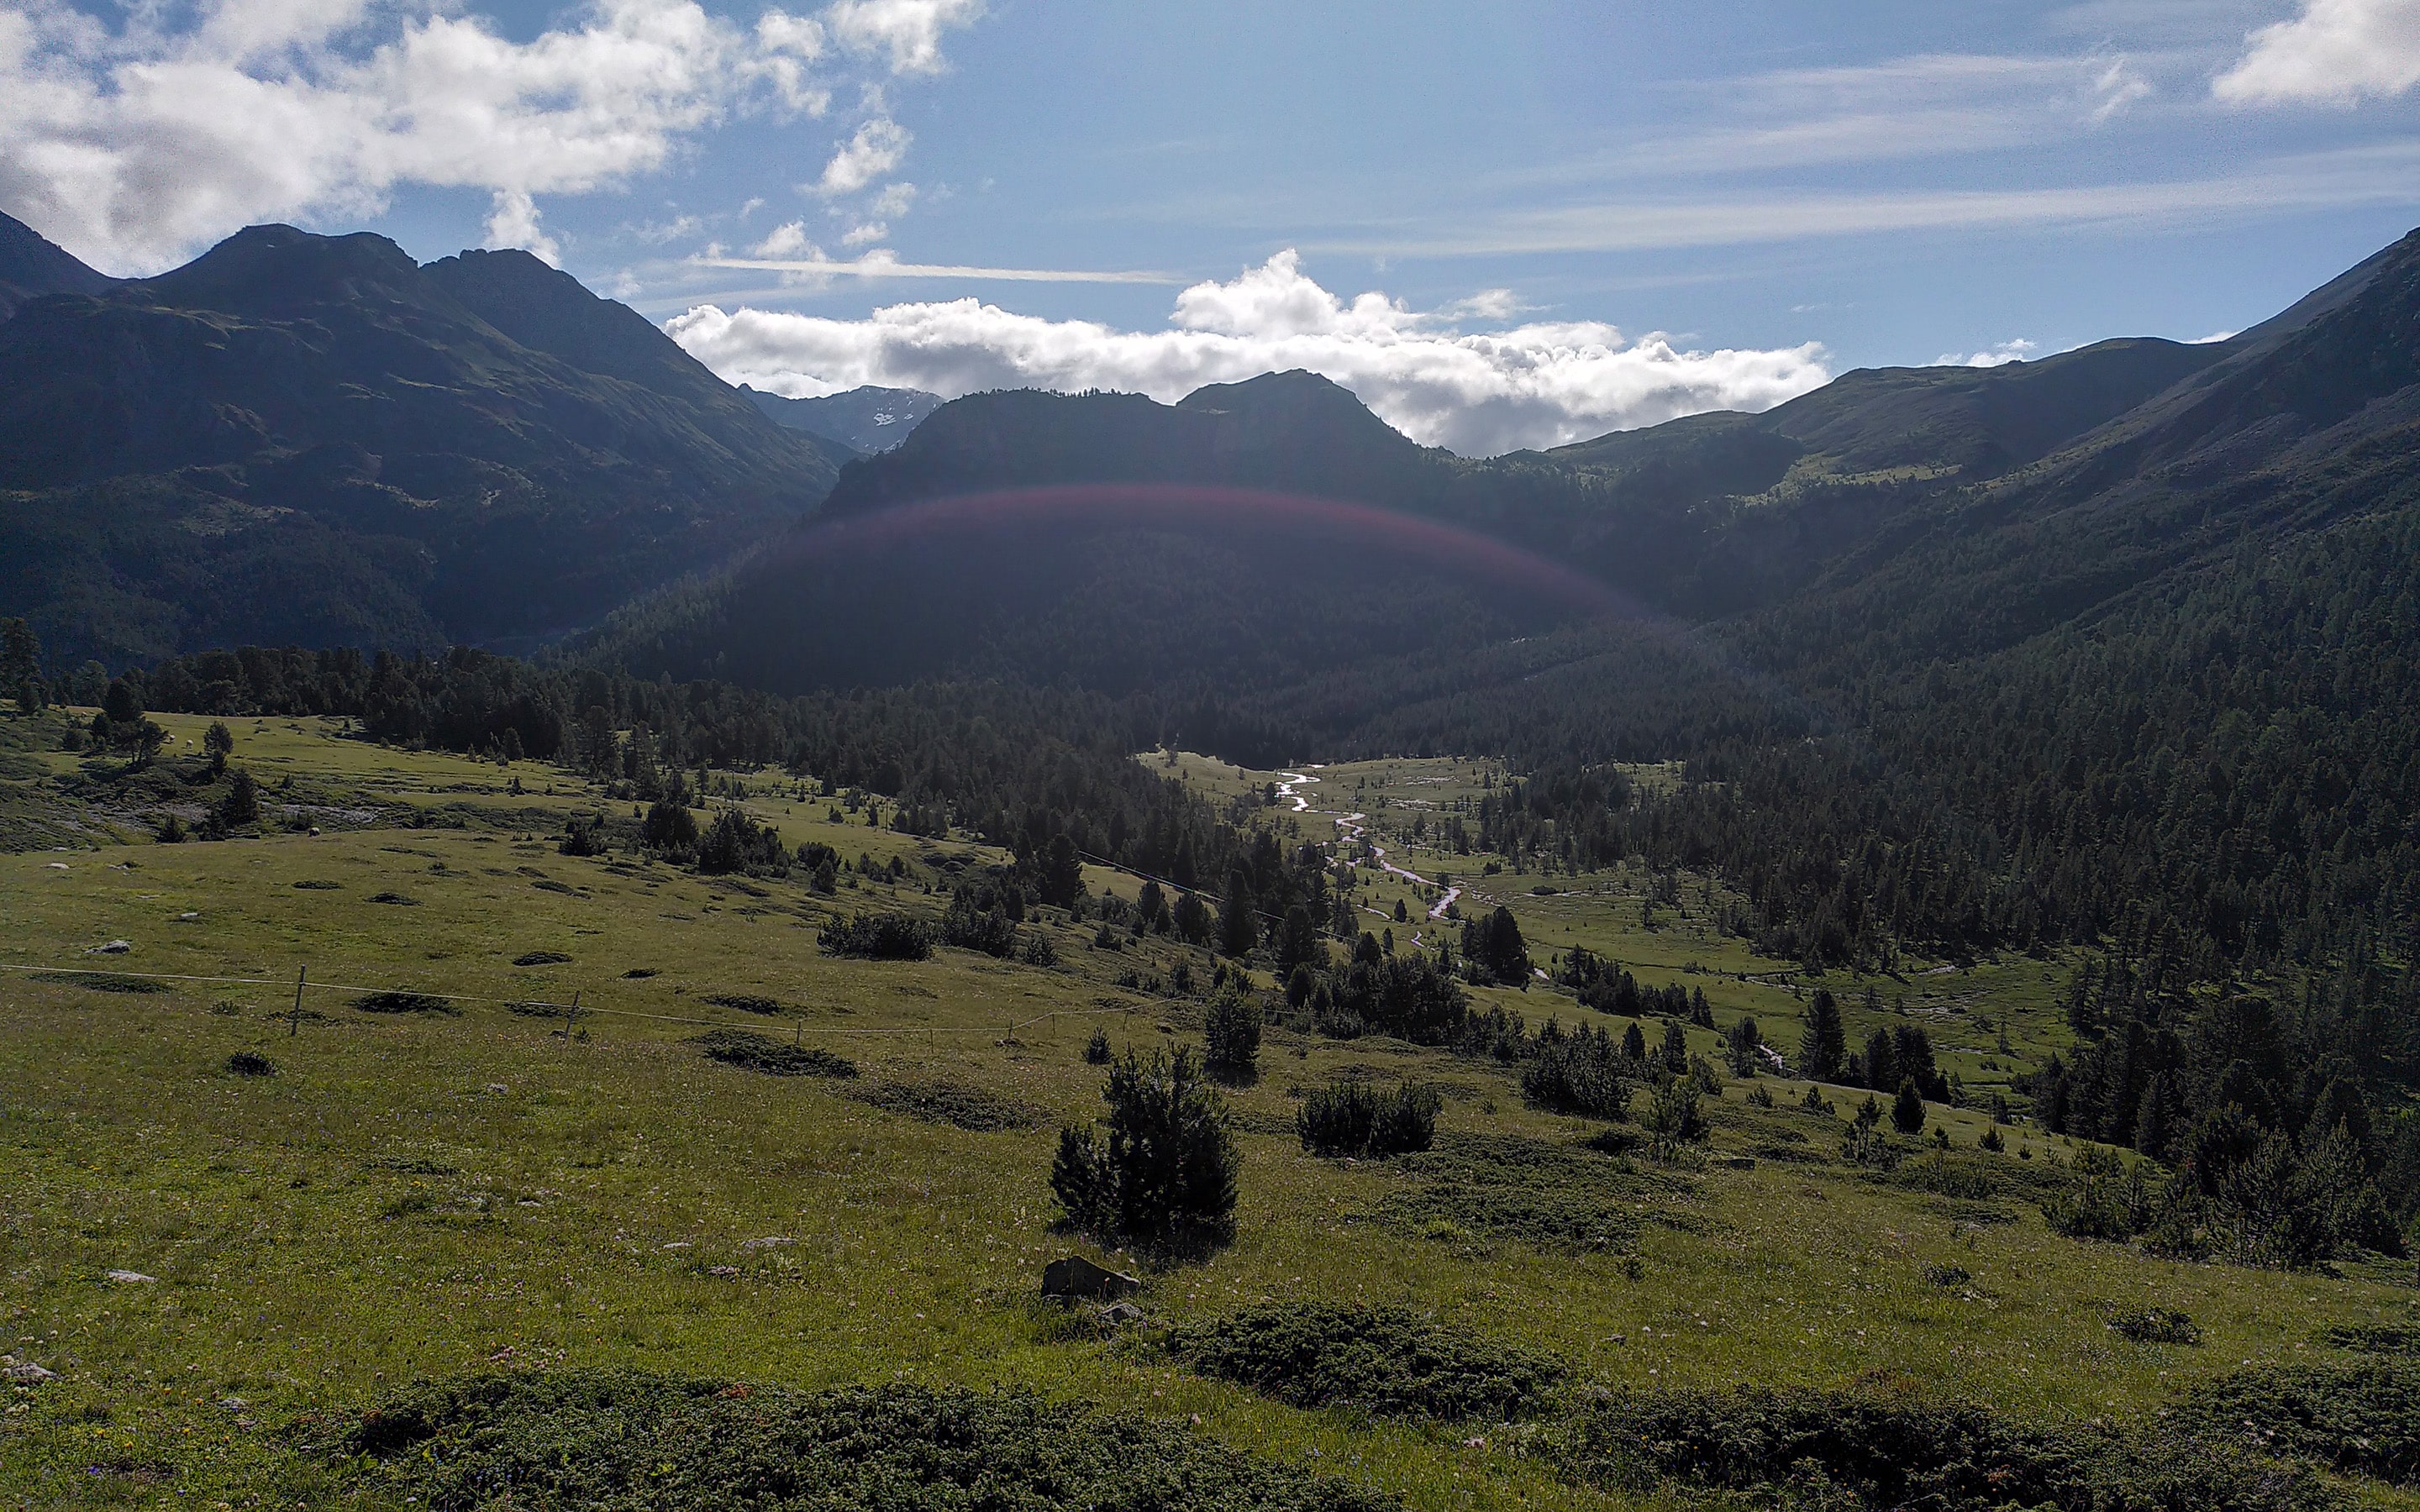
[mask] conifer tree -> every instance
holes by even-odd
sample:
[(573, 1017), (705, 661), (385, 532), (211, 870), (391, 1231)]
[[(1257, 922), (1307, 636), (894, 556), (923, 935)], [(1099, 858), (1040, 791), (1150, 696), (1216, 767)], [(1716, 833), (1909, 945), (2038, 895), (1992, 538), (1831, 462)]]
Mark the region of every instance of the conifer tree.
[(1819, 988), (1813, 994), (1805, 1016), (1805, 1027), (1801, 1041), (1799, 1072), (1813, 1081), (1838, 1081), (1846, 1053), (1845, 1026), (1837, 1000), (1828, 989)]

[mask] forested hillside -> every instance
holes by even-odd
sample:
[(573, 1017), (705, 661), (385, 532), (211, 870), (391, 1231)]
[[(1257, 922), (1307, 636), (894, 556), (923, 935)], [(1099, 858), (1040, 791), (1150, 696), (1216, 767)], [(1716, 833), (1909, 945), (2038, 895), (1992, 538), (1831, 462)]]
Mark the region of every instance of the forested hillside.
[(0, 611), (26, 616), (61, 656), (121, 664), (201, 646), (253, 640), (398, 646), (542, 640), (592, 621), (628, 595), (719, 560), (818, 503), (845, 449), (777, 426), (632, 311), (597, 297), (525, 253), (470, 253), (423, 269), (380, 237), (321, 237), (271, 225), (243, 231), (188, 266), (149, 280), (104, 281), (54, 248), (0, 245), (0, 282), (39, 275), (33, 297), (0, 325)]

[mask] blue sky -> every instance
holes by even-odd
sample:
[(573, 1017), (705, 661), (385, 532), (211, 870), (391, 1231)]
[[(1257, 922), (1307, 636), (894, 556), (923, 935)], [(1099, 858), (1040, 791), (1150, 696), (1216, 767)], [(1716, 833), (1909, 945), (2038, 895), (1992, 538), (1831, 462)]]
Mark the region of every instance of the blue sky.
[(162, 268), (251, 220), (384, 232), (425, 258), (484, 242), (527, 244), (661, 321), (725, 376), (805, 393), (873, 379), (956, 391), (1017, 382), (1176, 393), (1260, 365), (1320, 366), (1415, 435), (1475, 453), (1551, 442), (1718, 404), (1761, 407), (1852, 366), (2042, 354), (2118, 333), (2196, 339), (2257, 321), (2420, 221), (2420, 0), (2100, 0), (2096, 3), (1569, 5), (1388, 3), (1096, 4), (1060, 0), (789, 0), (787, 7), (616, 0), (594, 8), (239, 0), (130, 12), (38, 0), (0, 38), (1, 206), (114, 272)]

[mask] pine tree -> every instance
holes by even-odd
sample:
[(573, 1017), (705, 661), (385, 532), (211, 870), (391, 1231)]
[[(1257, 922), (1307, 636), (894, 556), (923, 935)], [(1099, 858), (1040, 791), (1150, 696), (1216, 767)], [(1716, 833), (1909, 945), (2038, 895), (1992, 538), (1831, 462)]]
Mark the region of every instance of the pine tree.
[(1260, 933), (1250, 879), (1240, 867), (1231, 872), (1219, 913), (1220, 948), (1233, 958), (1249, 955), (1259, 940)]
[(1799, 1072), (1813, 1081), (1838, 1081), (1846, 1053), (1845, 1025), (1837, 1001), (1828, 989), (1817, 988), (1807, 1010), (1801, 1043)]
[(1900, 1081), (1892, 1108), (1893, 1126), (1900, 1133), (1911, 1136), (1922, 1132), (1927, 1115), (1925, 1100), (1915, 1079), (1909, 1076)]

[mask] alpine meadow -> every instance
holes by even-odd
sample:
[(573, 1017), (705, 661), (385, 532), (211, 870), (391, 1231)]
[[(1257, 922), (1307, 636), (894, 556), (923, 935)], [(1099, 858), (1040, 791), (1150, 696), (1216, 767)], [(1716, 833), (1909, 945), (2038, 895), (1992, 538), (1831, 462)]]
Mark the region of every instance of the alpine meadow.
[[(1863, 0), (1833, 18), (1434, 8), (1040, 14), (970, 0), (835, 0), (809, 13), (680, 0), (340, 8), (1, 4), (0, 205), (0, 1506), (481, 1512), (1342, 1512), (1734, 1507), (1792, 1512), (2420, 1512), (2420, 229), (2409, 172), (2420, 38), (2412, 0), (2018, 7), (1991, 19)], [(1366, 268), (1404, 293), (1330, 294), (1308, 270)]]

